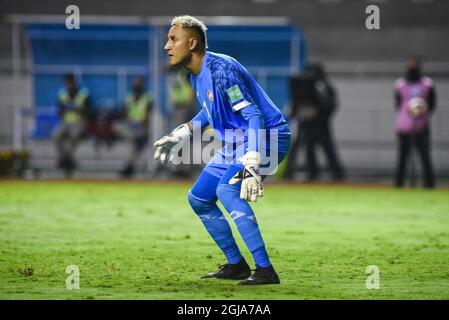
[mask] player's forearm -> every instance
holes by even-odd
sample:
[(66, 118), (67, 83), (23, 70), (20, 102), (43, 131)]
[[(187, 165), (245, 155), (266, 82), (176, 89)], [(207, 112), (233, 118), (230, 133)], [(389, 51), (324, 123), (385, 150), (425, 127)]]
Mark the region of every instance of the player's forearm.
[(248, 123), (248, 127), (250, 134), (248, 141), (248, 151), (254, 151), (259, 152), (260, 148), (260, 144), (261, 142), (259, 138), (259, 131), (265, 129), (265, 122), (264, 118), (259, 109), (255, 105), (251, 104), (240, 111), (240, 113), (243, 117)]
[(260, 130), (261, 130), (265, 129), (264, 120), (262, 116), (260, 115), (255, 115), (251, 117), (250, 117), (248, 121), (248, 126), (250, 131), (253, 136), (249, 139), (248, 147), (248, 151), (254, 151), (259, 152), (260, 150), (260, 145), (261, 143), (259, 135)]
[(188, 126), (191, 131), (192, 133), (193, 131), (194, 130), (203, 130), (209, 123), (208, 119), (203, 110), (201, 110), (192, 120), (187, 123)]

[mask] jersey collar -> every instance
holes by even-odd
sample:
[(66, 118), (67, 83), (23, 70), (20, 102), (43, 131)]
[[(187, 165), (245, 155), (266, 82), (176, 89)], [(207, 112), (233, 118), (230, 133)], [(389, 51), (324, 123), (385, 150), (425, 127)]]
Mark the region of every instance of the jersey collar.
[(196, 77), (197, 79), (202, 77), (205, 72), (206, 66), (206, 62), (209, 56), (209, 52), (206, 51), (206, 52), (203, 59), (201, 69), (199, 74), (198, 75), (194, 75), (195, 79)]

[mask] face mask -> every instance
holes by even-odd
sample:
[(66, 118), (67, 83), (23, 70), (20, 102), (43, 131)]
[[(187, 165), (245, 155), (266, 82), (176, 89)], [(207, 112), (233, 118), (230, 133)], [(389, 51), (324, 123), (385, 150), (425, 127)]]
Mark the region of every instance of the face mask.
[(420, 73), (418, 69), (408, 69), (406, 73), (406, 76), (407, 80), (411, 81), (415, 81), (419, 80), (420, 76)]
[(139, 86), (135, 86), (137, 87), (134, 87), (134, 93), (138, 95), (142, 94), (143, 92), (143, 88)]

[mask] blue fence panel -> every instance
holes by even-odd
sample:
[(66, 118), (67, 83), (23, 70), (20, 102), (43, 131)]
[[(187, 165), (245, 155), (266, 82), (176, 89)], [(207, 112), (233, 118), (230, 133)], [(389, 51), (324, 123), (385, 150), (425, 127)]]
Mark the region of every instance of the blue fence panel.
[[(304, 36), (301, 30), (294, 26), (210, 26), (208, 32), (208, 36), (209, 50), (226, 54), (232, 56), (249, 69), (252, 74), (264, 88), (275, 103), (281, 109), (288, 103), (290, 98), (288, 82), (289, 70), (301, 70), (306, 60), (305, 53), (306, 49)], [(294, 41), (298, 41), (299, 50), (295, 51), (294, 45)], [(286, 73), (282, 75), (278, 75), (279, 69), (284, 70)], [(261, 74), (253, 70), (262, 70), (266, 70)]]
[[(67, 30), (63, 24), (27, 24), (26, 29), (32, 52), (34, 91), (34, 105), (36, 110), (35, 129), (32, 135), (36, 138), (49, 138), (53, 129), (58, 123), (56, 111), (57, 93), (63, 85), (63, 75), (67, 73), (73, 73), (78, 76), (78, 80), (89, 89), (93, 108), (117, 106), (123, 105), (123, 100), (129, 87), (129, 75), (141, 75), (148, 81), (150, 68), (149, 57), (149, 41), (153, 35), (153, 29), (146, 25), (83, 25), (81, 29)], [(53, 115), (48, 112), (53, 107), (54, 111)], [(123, 87), (120, 91), (119, 86)]]
[(247, 67), (264, 66), (280, 66), (289, 67), (291, 64), (291, 48), (292, 38), (294, 34), (294, 28), (287, 26), (228, 26), (211, 26), (208, 31), (209, 50), (224, 53), (234, 57)]
[[(161, 111), (168, 116), (166, 78), (165, 68), (168, 64), (166, 55), (161, 51), (161, 67), (159, 75), (160, 86), (157, 93), (153, 92), (152, 61), (152, 49), (150, 41), (157, 38), (161, 49), (165, 45), (167, 28), (154, 28), (147, 25), (82, 25), (81, 29), (67, 30), (63, 24), (27, 24), (26, 30), (32, 52), (34, 91), (34, 105), (36, 109), (36, 121), (34, 137), (48, 138), (58, 122), (56, 111), (57, 92), (63, 85), (63, 74), (71, 72), (78, 76), (79, 81), (89, 89), (94, 108), (116, 106), (121, 107), (126, 94), (131, 88), (131, 83), (134, 76), (143, 76), (147, 83), (148, 92), (159, 97)], [(257, 70), (253, 74), (281, 110), (290, 101), (288, 79), (290, 73), (301, 70), (307, 58), (305, 38), (301, 29), (294, 26), (218, 26), (210, 25), (208, 32), (209, 50), (230, 55), (237, 59), (250, 70)], [(48, 110), (54, 110), (52, 115)]]

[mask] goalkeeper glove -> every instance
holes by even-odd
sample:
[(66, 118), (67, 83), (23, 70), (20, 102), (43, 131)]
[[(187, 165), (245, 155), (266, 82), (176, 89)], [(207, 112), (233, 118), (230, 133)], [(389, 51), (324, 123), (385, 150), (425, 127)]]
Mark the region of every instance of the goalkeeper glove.
[(235, 184), (242, 180), (240, 195), (240, 198), (245, 200), (250, 201), (256, 202), (258, 197), (262, 197), (264, 192), (263, 187), (263, 183), (262, 178), (260, 175), (259, 167), (260, 165), (260, 154), (254, 151), (250, 151), (245, 154), (242, 158), (242, 162), (245, 168), (230, 179), (230, 184)]
[(182, 144), (189, 139), (192, 134), (187, 124), (182, 124), (176, 128), (168, 135), (161, 138), (154, 143), (156, 150), (154, 156), (155, 161), (160, 159), (162, 163), (166, 163), (173, 158), (172, 149), (180, 143)]

